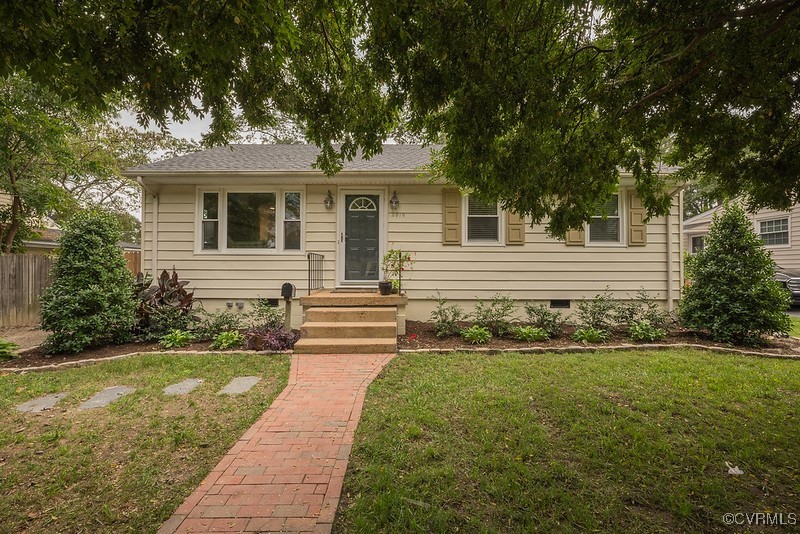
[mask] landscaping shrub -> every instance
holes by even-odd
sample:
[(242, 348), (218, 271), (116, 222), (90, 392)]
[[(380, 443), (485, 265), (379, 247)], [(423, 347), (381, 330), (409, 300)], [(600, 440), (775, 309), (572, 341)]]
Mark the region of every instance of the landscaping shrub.
[(243, 345), (245, 340), (244, 336), (237, 330), (231, 330), (233, 331), (221, 332), (214, 337), (214, 340), (210, 347), (213, 349), (225, 350), (226, 349), (239, 347)]
[(544, 329), (552, 339), (560, 336), (564, 327), (566, 320), (560, 312), (548, 309), (546, 305), (542, 303), (535, 304), (533, 303), (526, 303), (525, 310), (529, 321), (534, 327)]
[(683, 298), (679, 308), (679, 319), (684, 326), (708, 331), (714, 341), (749, 345), (758, 344), (763, 334), (778, 333), (788, 333), (791, 325), (789, 318), (784, 312), (790, 305), (790, 294), (773, 278), (775, 265), (769, 253), (764, 249), (763, 242), (755, 232), (742, 207), (735, 203), (726, 204), (722, 214), (714, 215), (710, 229), (705, 241), (705, 248), (689, 258), (686, 264), (687, 277), (693, 282), (684, 289)]
[(616, 312), (615, 319), (618, 324), (631, 325), (642, 321), (646, 321), (656, 328), (663, 329), (667, 327), (670, 321), (671, 317), (670, 313), (662, 308), (648, 292), (642, 288), (637, 293), (635, 299), (629, 302), (618, 302)]
[(193, 313), (193, 307), (195, 302), (194, 293), (186, 290), (189, 281), (179, 279), (178, 274), (174, 268), (171, 275), (165, 270), (160, 274), (156, 285), (150, 285), (149, 278), (139, 274), (133, 289), (137, 291), (136, 320), (135, 334), (138, 339), (145, 341), (159, 340), (164, 336), (174, 330), (189, 330), (199, 318)]
[(487, 327), (476, 325), (471, 326), (471, 327), (461, 330), (460, 334), (462, 338), (472, 344), (483, 344), (487, 342), (492, 338), (492, 334)]
[(646, 319), (641, 320), (632, 322), (629, 326), (628, 335), (632, 340), (640, 342), (652, 342), (662, 340), (667, 334), (661, 329), (655, 326)]
[(511, 297), (504, 295), (496, 294), (488, 304), (478, 298), (472, 318), (475, 324), (486, 328), (493, 334), (501, 337), (511, 330), (511, 325), (515, 304)]
[(244, 321), (245, 317), (241, 314), (230, 310), (225, 309), (217, 312), (203, 312), (204, 317), (195, 331), (197, 338), (203, 340), (210, 339), (214, 339), (220, 334), (240, 330), (244, 325)]
[(44, 346), (48, 353), (77, 353), (88, 347), (129, 341), (135, 320), (134, 313), (135, 303), (131, 297), (131, 275), (127, 269), (122, 251), (117, 245), (121, 235), (118, 224), (113, 216), (99, 211), (85, 211), (74, 216), (65, 227), (60, 241), (61, 246), (52, 271), (53, 282), (41, 298), (41, 316), (43, 329), (50, 332)]
[(589, 300), (583, 299), (577, 302), (577, 314), (578, 323), (581, 327), (607, 331), (616, 325), (616, 319), (620, 305), (620, 303), (613, 298), (608, 288), (602, 293), (595, 295), (594, 299)]
[(532, 326), (519, 326), (512, 329), (512, 334), (514, 338), (523, 341), (547, 341), (550, 337), (549, 333), (543, 328)]
[(159, 343), (162, 348), (167, 349), (183, 347), (187, 346), (193, 342), (195, 338), (191, 332), (184, 330), (175, 329), (160, 338)]
[(246, 346), (248, 350), (271, 351), (279, 351), (291, 349), (299, 338), (299, 333), (294, 331), (288, 331), (282, 326), (275, 327), (259, 326), (249, 330), (244, 334)]
[(253, 309), (250, 313), (246, 314), (246, 319), (251, 327), (256, 328), (260, 328), (275, 329), (284, 325), (285, 313), (283, 309), (279, 307), (270, 305), (268, 300), (263, 298), (260, 298), (250, 301)]
[(438, 291), (436, 295), (428, 298), (436, 301), (437, 305), (435, 309), (431, 312), (430, 320), (434, 323), (435, 333), (438, 338), (458, 335), (460, 331), (459, 323), (467, 319), (468, 315), (457, 305), (452, 305), (448, 306), (446, 297), (442, 296)]
[(14, 343), (1, 338), (0, 339), (0, 360), (6, 360), (11, 359), (17, 356), (16, 351), (19, 348), (17, 344)]
[(606, 341), (610, 334), (605, 330), (592, 327), (582, 327), (575, 331), (572, 337), (574, 340), (586, 343), (601, 343)]

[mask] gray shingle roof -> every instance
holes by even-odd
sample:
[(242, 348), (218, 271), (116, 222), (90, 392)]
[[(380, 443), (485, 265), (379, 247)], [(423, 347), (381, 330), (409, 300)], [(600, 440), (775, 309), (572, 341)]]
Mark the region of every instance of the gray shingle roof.
[[(313, 145), (297, 145), (238, 144), (217, 147), (193, 153), (127, 169), (127, 174), (157, 172), (262, 171), (311, 171), (320, 149)], [(383, 152), (368, 160), (358, 157), (349, 162), (344, 163), (343, 171), (406, 171), (419, 170), (430, 162), (430, 150), (439, 146), (403, 145), (383, 145)]]

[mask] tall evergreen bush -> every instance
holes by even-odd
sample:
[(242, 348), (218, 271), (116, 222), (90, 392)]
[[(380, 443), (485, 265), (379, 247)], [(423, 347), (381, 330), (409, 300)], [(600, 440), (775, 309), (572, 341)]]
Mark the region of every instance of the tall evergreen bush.
[(679, 310), (679, 319), (684, 326), (708, 331), (715, 341), (750, 345), (758, 344), (762, 335), (772, 333), (788, 333), (791, 323), (785, 312), (789, 305), (790, 294), (774, 277), (774, 263), (769, 252), (764, 249), (763, 242), (755, 232), (742, 207), (735, 203), (728, 203), (721, 215), (715, 215), (705, 242), (705, 248), (686, 260), (686, 271), (691, 283), (684, 290), (683, 297)]
[(118, 223), (111, 215), (96, 211), (88, 211), (76, 215), (66, 227), (62, 236), (60, 250), (52, 271), (53, 283), (41, 298), (43, 328), (50, 332), (45, 345), (49, 353), (77, 353), (88, 347), (129, 341), (134, 323), (134, 310), (135, 304), (132, 293), (132, 277), (127, 269), (122, 251), (117, 244), (121, 235)]

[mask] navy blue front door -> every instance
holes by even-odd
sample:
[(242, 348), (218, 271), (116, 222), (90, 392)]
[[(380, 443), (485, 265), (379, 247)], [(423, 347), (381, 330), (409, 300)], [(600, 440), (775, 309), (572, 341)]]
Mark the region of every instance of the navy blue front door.
[(379, 232), (380, 224), (379, 195), (351, 195), (347, 194), (345, 200), (345, 280), (350, 281), (371, 280), (379, 280)]

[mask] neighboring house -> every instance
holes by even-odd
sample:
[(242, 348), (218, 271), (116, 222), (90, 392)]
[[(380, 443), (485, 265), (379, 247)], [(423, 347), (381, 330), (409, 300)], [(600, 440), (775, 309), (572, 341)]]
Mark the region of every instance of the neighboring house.
[[(381, 276), (381, 257), (389, 248), (413, 252), (416, 262), (402, 282), (408, 298), (406, 318), (427, 321), (435, 303), (429, 298), (439, 291), (452, 302), (471, 310), (477, 297), (486, 300), (501, 292), (519, 301), (541, 301), (553, 307), (574, 309), (577, 299), (590, 298), (608, 288), (619, 298), (627, 298), (643, 288), (671, 309), (680, 297), (682, 262), (680, 251), (681, 194), (677, 186), (670, 216), (643, 223), (644, 210), (633, 192), (633, 178), (622, 176), (619, 192), (610, 203), (606, 220), (599, 217), (582, 231), (570, 232), (565, 242), (547, 236), (543, 225), (533, 225), (493, 204), (486, 205), (442, 183), (430, 183), (422, 173), (430, 158), (430, 148), (414, 145), (388, 145), (372, 159), (346, 162), (342, 171), (330, 179), (313, 167), (319, 149), (306, 145), (233, 145), (203, 151), (126, 170), (143, 185), (142, 268), (147, 273), (175, 267), (182, 278), (188, 280), (206, 309), (238, 305), (256, 297), (279, 299), (283, 282), (295, 284), (298, 298), (309, 293), (309, 252), (322, 255), (321, 286), (340, 290), (339, 299), (358, 288), (375, 288)], [(293, 309), (292, 326), (300, 326), (302, 313)], [(403, 333), (404, 320), (398, 316), (398, 332)]]
[[(793, 229), (800, 228), (800, 211), (797, 204), (791, 211), (780, 211), (769, 209), (764, 209), (746, 215), (752, 222), (755, 231), (762, 239), (767, 250), (771, 251), (773, 258), (777, 265), (785, 269), (800, 270), (800, 243), (797, 239), (793, 239)], [(723, 206), (718, 206), (688, 219), (683, 222), (683, 230), (682, 249), (690, 253), (694, 253), (702, 249), (714, 215), (721, 210)]]

